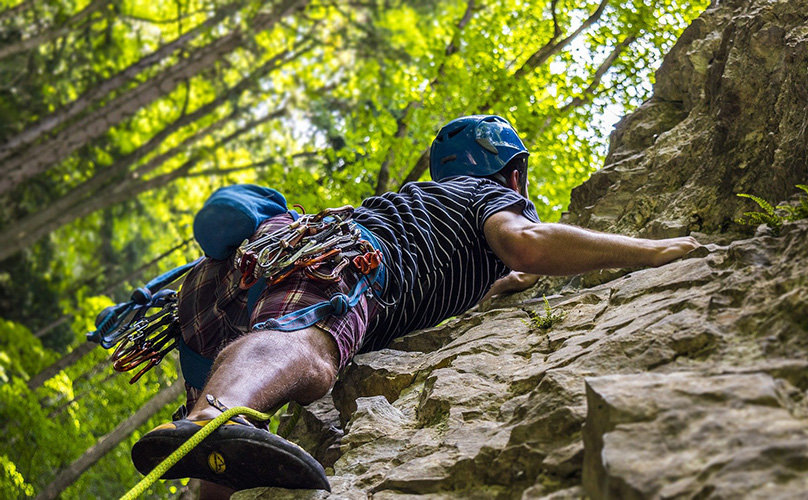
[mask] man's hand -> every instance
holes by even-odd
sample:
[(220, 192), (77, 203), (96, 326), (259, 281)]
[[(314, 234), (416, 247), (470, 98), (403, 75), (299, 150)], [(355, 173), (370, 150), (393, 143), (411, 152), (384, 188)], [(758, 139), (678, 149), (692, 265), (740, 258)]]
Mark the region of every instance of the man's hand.
[(525, 290), (535, 284), (541, 276), (514, 271), (496, 281), (485, 295), (479, 302), (481, 304), (486, 301), (499, 294), (509, 292), (516, 292)]
[(652, 264), (653, 267), (658, 267), (684, 256), (691, 251), (701, 246), (693, 237), (682, 237), (659, 240), (655, 240), (657, 247), (657, 253)]

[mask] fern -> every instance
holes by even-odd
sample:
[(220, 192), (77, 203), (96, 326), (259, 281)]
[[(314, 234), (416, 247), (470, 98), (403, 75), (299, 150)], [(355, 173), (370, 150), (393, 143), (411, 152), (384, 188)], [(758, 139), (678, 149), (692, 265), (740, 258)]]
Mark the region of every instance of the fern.
[[(784, 211), (788, 214), (785, 218), (790, 221), (794, 221), (808, 218), (808, 198), (801, 198), (798, 206), (780, 205), (777, 208)], [(808, 185), (797, 184), (796, 187), (804, 191), (808, 194)]]
[[(779, 236), (782, 225), (785, 221), (795, 221), (808, 218), (808, 198), (801, 198), (798, 206), (784, 205), (780, 205), (774, 206), (762, 198), (749, 194), (741, 193), (736, 196), (750, 199), (757, 203), (759, 207), (763, 209), (763, 212), (745, 212), (741, 218), (736, 219), (736, 223), (756, 226), (762, 224), (769, 226), (775, 236)], [(795, 186), (808, 194), (808, 185), (799, 184)]]
[(766, 214), (773, 216), (775, 215), (775, 208), (769, 203), (765, 200), (759, 197), (753, 195), (741, 193), (736, 196), (740, 197), (747, 198), (751, 199), (756, 202), (759, 206), (765, 210)]
[(543, 295), (545, 316), (543, 316), (536, 312), (528, 310), (527, 312), (531, 319), (531, 326), (536, 328), (547, 329), (559, 322), (567, 315), (563, 312), (553, 312), (548, 300)]

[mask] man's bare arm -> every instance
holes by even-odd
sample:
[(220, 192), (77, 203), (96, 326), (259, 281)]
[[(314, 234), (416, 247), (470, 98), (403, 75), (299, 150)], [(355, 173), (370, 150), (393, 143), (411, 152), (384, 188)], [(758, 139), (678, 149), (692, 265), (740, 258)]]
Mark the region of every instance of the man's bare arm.
[(600, 269), (646, 266), (659, 266), (679, 258), (700, 245), (693, 237), (687, 237), (653, 240), (597, 232), (557, 223), (532, 223), (518, 212), (507, 210), (492, 215), (484, 224), (484, 232), (489, 245), (496, 255), (511, 269), (531, 274), (548, 275), (572, 275)]

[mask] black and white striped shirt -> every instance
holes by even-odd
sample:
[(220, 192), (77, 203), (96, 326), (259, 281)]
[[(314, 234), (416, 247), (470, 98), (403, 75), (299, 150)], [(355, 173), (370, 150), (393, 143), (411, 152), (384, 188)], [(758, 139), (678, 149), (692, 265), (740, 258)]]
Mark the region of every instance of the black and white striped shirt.
[(360, 353), (384, 348), (393, 339), (415, 330), (436, 325), (447, 318), (463, 312), (477, 303), (494, 282), (508, 273), (509, 269), (498, 259), (485, 240), (482, 224), (493, 214), (513, 206), (519, 207), (526, 218), (534, 222), (539, 221), (535, 208), (531, 202), (517, 193), (486, 179), (462, 176), (435, 182), (408, 183), (399, 192), (366, 199), (355, 212), (354, 219), (375, 234), (381, 244), (386, 270), (384, 300), (394, 305), (382, 308), (370, 323)]

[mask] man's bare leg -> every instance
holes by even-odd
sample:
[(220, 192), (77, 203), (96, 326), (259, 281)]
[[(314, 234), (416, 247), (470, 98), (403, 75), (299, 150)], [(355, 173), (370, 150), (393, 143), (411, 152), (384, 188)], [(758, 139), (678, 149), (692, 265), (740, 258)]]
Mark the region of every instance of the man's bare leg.
[[(265, 411), (292, 400), (305, 405), (325, 395), (335, 382), (338, 369), (339, 355), (336, 344), (329, 334), (315, 326), (294, 332), (259, 331), (240, 338), (222, 350), (215, 360), (210, 377), (203, 390), (202, 395), (186, 417), (191, 420), (213, 419), (221, 413), (205, 401), (205, 394), (211, 394), (228, 407), (245, 406), (261, 411)], [(199, 500), (227, 499), (235, 491), (203, 480)]]

